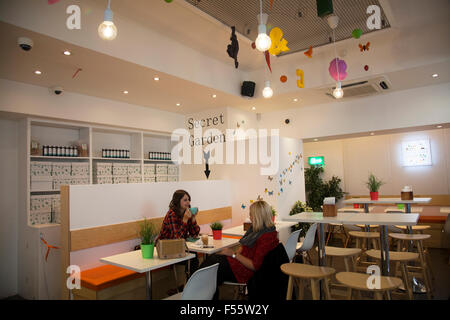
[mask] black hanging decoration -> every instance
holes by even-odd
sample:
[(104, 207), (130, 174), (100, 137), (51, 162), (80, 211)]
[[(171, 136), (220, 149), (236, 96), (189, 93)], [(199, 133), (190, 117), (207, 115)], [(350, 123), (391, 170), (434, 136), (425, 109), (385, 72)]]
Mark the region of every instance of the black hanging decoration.
[(235, 26), (233, 26), (231, 27), (232, 31), (230, 39), (232, 43), (227, 46), (227, 52), (229, 56), (235, 60), (235, 68), (238, 68), (239, 62), (238, 64), (237, 58), (239, 49), (239, 45), (235, 32)]

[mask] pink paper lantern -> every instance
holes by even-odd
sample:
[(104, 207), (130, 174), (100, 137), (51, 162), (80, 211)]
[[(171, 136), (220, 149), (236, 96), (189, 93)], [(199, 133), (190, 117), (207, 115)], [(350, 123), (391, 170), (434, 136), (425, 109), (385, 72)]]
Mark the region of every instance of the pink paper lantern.
[[(343, 60), (337, 59), (333, 59), (330, 63), (329, 70), (330, 76), (336, 81), (343, 81), (347, 76), (347, 71), (346, 73), (347, 66), (345, 61)], [(338, 79), (338, 74), (336, 64), (337, 63), (339, 70), (339, 80)]]

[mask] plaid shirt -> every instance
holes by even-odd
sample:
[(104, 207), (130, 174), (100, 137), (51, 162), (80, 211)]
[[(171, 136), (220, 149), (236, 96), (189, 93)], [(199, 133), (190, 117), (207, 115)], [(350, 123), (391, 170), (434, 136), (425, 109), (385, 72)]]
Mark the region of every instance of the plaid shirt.
[(193, 237), (197, 237), (200, 231), (200, 228), (197, 223), (192, 221), (192, 218), (189, 219), (187, 223), (184, 223), (182, 218), (176, 215), (173, 210), (169, 210), (164, 219), (162, 225), (160, 233), (158, 239), (180, 239), (184, 238), (185, 239), (190, 236)]

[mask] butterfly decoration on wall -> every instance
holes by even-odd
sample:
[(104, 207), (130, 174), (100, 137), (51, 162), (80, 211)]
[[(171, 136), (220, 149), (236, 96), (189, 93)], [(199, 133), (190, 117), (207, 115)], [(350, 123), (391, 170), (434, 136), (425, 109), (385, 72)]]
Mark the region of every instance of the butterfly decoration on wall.
[(313, 48), (314, 47), (310, 46), (308, 51), (304, 52), (304, 53), (308, 58), (312, 58), (313, 50)]
[(289, 180), (289, 184), (291, 185), (292, 183), (293, 182)]
[(246, 207), (243, 203), (241, 206), (242, 209), (245, 209)]
[(283, 188), (281, 188), (280, 191), (283, 192)]
[(273, 177), (269, 176), (268, 175), (268, 180), (272, 181), (273, 179)]
[(370, 42), (366, 42), (368, 43), (365, 45), (359, 44), (359, 47), (361, 52), (365, 51), (369, 51)]
[(265, 193), (269, 192), (268, 191), (267, 187), (266, 189), (265, 187)]
[(257, 201), (263, 201), (263, 198), (259, 195), (258, 194)]
[(240, 128), (240, 124), (241, 123), (237, 122), (237, 128)]
[(272, 196), (273, 195), (273, 191), (269, 192), (271, 191), (268, 192), (269, 196)]

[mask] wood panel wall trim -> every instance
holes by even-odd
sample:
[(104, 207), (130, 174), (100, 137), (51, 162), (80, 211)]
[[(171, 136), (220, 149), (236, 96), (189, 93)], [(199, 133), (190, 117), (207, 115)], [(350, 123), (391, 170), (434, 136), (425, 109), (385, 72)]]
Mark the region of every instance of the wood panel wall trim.
[(68, 267), (70, 264), (70, 253), (71, 249), (70, 236), (70, 217), (69, 210), (70, 206), (69, 199), (69, 186), (60, 186), (60, 199), (61, 203), (60, 207), (61, 223), (61, 227), (60, 231), (61, 237), (61, 281), (61, 300), (70, 300), (70, 292), (66, 284), (68, 276), (66, 272)]
[[(429, 195), (415, 194), (414, 192), (414, 197), (417, 198), (428, 198), (426, 197), (432, 198), (429, 204), (415, 204), (418, 206), (450, 206), (450, 194)], [(356, 198), (368, 198), (371, 196), (368, 194), (366, 195), (347, 195), (346, 194), (345, 199)], [(400, 198), (400, 193), (396, 195), (379, 195), (379, 198)], [(388, 205), (386, 204), (378, 204), (381, 205)]]
[[(74, 230), (70, 232), (70, 251), (76, 251), (109, 244), (119, 242), (130, 240), (138, 238), (139, 223), (143, 220), (129, 222), (104, 226)], [(217, 221), (227, 220), (232, 218), (232, 206), (202, 211), (199, 211), (196, 218), (199, 225), (211, 223)], [(154, 223), (158, 230), (160, 230), (164, 217), (148, 219), (153, 223)]]

